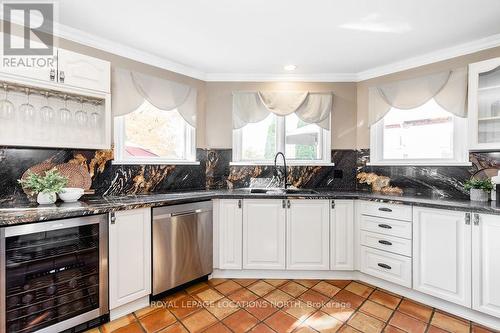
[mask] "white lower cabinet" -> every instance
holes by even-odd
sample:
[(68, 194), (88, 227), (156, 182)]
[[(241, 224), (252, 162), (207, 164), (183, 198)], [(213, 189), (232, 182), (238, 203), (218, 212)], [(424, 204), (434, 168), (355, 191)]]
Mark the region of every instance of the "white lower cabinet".
[(361, 246), (360, 253), (361, 262), (360, 263), (360, 268), (361, 272), (410, 288), (411, 288), (411, 276), (412, 268), (411, 266), (412, 258), (379, 250), (364, 246)]
[(455, 303), (468, 307), (471, 307), (471, 232), (470, 213), (448, 210), (415, 207), (413, 221), (413, 286), (415, 290)]
[(242, 201), (241, 199), (237, 200), (229, 199), (231, 200), (219, 200), (217, 210), (217, 221), (214, 221), (214, 228), (218, 228), (218, 232), (216, 231), (218, 238), (218, 249), (215, 249), (214, 253), (218, 253), (218, 268), (223, 269), (242, 269), (242, 239), (243, 235), (242, 231), (243, 225), (243, 216)]
[(500, 261), (499, 257), (500, 251), (500, 216), (496, 215), (477, 214), (473, 214), (472, 235), (472, 284), (473, 288), (472, 305), (473, 309), (495, 316), (500, 317)]
[(287, 200), (286, 221), (286, 268), (292, 270), (329, 270), (329, 260), (330, 238), (329, 234), (330, 222), (330, 200)]
[(333, 270), (354, 270), (354, 264), (354, 200), (334, 200), (332, 203), (330, 215), (330, 268)]
[[(118, 310), (120, 316), (138, 309), (127, 305), (147, 296), (151, 293), (151, 208), (143, 208), (116, 212), (111, 216), (109, 224), (109, 305), (113, 317), (113, 310), (122, 307), (123, 310)], [(137, 306), (143, 307), (144, 303)]]
[(286, 200), (276, 199), (245, 199), (243, 202), (243, 269), (285, 269), (285, 234), (286, 212)]

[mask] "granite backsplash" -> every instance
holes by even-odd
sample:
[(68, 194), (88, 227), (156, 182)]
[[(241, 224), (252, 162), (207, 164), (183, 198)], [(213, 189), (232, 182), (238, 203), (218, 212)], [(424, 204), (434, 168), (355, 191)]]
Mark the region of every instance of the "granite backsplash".
[[(230, 166), (231, 156), (231, 149), (197, 149), (197, 157), (201, 165), (112, 165), (112, 151), (52, 149), (0, 148), (0, 202), (5, 201), (17, 200), (25, 196), (16, 180), (20, 178), (23, 172), (33, 165), (48, 160), (58, 163), (70, 162), (85, 165), (92, 176), (92, 187), (98, 195), (121, 195), (151, 193), (164, 193), (183, 190), (191, 190), (246, 187), (251, 186), (271, 186), (278, 185), (273, 173), (273, 166)], [(306, 188), (317, 188), (348, 191), (357, 190), (369, 190), (368, 186), (357, 184), (355, 175), (360, 171), (373, 172), (390, 177), (392, 185), (400, 187), (408, 194), (437, 195), (453, 198), (467, 198), (467, 194), (463, 189), (463, 183), (479, 170), (495, 168), (500, 168), (500, 153), (470, 153), (471, 166), (442, 167), (366, 166), (369, 156), (369, 150), (332, 150), (332, 161), (336, 166), (294, 166), (289, 168), (289, 180), (294, 186)]]

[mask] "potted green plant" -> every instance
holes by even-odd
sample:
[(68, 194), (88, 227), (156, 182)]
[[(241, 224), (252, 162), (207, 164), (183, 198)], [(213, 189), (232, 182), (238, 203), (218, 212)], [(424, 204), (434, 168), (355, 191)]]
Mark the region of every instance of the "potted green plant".
[(56, 202), (57, 198), (56, 194), (60, 192), (62, 188), (66, 186), (68, 179), (61, 175), (55, 168), (45, 172), (43, 175), (41, 174), (30, 173), (25, 179), (17, 180), (23, 187), (32, 191), (37, 195), (37, 202), (40, 204), (52, 204)]
[(471, 179), (465, 182), (464, 187), (470, 194), (470, 200), (475, 201), (489, 201), (489, 194), (493, 188), (493, 185), (490, 179), (479, 180), (477, 179)]

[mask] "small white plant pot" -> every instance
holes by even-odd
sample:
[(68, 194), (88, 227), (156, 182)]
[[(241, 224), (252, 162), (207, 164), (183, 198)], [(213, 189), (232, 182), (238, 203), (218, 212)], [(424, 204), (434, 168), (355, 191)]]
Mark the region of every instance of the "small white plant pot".
[(42, 192), (37, 194), (37, 200), (38, 204), (42, 205), (49, 204), (53, 204), (56, 202), (57, 198), (57, 196), (55, 192), (44, 193)]
[(470, 200), (473, 201), (485, 202), (489, 201), (489, 192), (487, 192), (481, 189), (476, 189), (472, 188), (471, 190), (470, 188)]

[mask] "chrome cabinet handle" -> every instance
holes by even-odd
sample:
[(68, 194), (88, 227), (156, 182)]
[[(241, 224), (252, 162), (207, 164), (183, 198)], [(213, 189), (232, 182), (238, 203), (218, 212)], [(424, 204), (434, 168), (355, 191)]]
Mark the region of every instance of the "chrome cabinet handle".
[(54, 81), (55, 79), (55, 74), (56, 76), (55, 71), (55, 69), (51, 69), (50, 72), (49, 77), (51, 81)]
[(290, 200), (287, 200), (287, 208), (290, 209), (291, 205)]
[(392, 212), (392, 209), (384, 207), (381, 207), (377, 209), (380, 211), (387, 212)]
[(60, 83), (64, 83), (65, 78), (65, 74), (64, 71), (60, 71), (59, 74), (59, 81)]
[(380, 244), (387, 245), (391, 246), (392, 244), (393, 243), (385, 240), (380, 240), (378, 241)]
[(242, 200), (240, 200), (242, 199), (238, 200), (238, 208), (240, 208), (241, 210), (242, 204)]
[(478, 226), (480, 221), (480, 217), (479, 214), (475, 213), (474, 215), (474, 219), (473, 222), (475, 226)]
[(114, 212), (111, 212), (110, 215), (110, 222), (111, 224), (115, 224), (116, 220), (116, 217)]
[(286, 208), (286, 200), (282, 200), (282, 208)]
[(331, 202), (331, 208), (334, 209), (335, 207), (335, 202), (333, 199)]
[(471, 221), (471, 215), (470, 213), (466, 213), (465, 216), (465, 223), (466, 225), (470, 225)]
[(392, 267), (386, 264), (382, 263), (380, 263), (376, 264), (380, 267), (384, 268), (385, 269), (390, 269), (388, 270), (392, 269)]
[(378, 224), (378, 227), (386, 229), (392, 229), (392, 226), (385, 224)]

